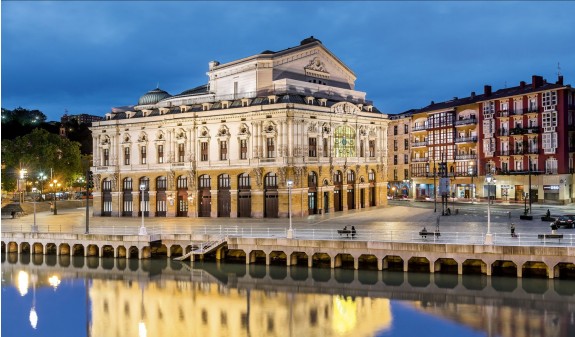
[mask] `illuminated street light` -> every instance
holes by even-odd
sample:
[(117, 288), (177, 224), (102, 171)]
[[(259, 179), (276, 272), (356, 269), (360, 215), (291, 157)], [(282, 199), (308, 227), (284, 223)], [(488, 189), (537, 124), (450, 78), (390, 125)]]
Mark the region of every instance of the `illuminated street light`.
[(139, 230), (139, 235), (147, 235), (147, 231), (144, 225), (144, 205), (145, 207), (144, 200), (144, 193), (146, 189), (146, 184), (141, 184), (140, 186), (141, 196), (140, 203), (141, 216), (142, 214), (141, 226)]
[(53, 212), (54, 215), (57, 215), (57, 205), (56, 198), (57, 200), (56, 191), (60, 189), (61, 185), (55, 178), (50, 184), (49, 186), (50, 186), (53, 193), (54, 198), (53, 199), (54, 203)]
[(490, 215), (491, 193), (491, 187), (496, 181), (492, 174), (488, 173), (485, 178), (485, 183), (487, 184), (488, 188), (488, 198), (487, 202), (488, 206), (488, 210), (487, 214), (488, 220), (487, 226), (488, 225), (484, 243), (486, 245), (491, 245), (493, 244), (493, 240), (492, 235), (490, 231), (490, 227), (491, 223), (490, 219)]
[(288, 239), (292, 239), (293, 237), (292, 218), (291, 212), (292, 214), (291, 207), (291, 191), (293, 183), (292, 179), (287, 181), (288, 191), (288, 209), (289, 215), (288, 213), (289, 219), (289, 228), (287, 233), (287, 237)]

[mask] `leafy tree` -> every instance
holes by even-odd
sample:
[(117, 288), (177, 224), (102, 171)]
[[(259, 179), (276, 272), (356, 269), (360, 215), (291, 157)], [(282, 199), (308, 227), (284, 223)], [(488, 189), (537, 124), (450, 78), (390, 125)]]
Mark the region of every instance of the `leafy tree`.
[(49, 176), (51, 168), (53, 173), (53, 177), (62, 182), (64, 186), (71, 184), (78, 172), (81, 172), (81, 163), (80, 144), (54, 134), (42, 129), (34, 129), (31, 133), (11, 140), (3, 140), (1, 153), (3, 162), (5, 169), (2, 170), (2, 182), (17, 178), (15, 176), (20, 168), (27, 168), (29, 179), (34, 179), (39, 172), (43, 172)]

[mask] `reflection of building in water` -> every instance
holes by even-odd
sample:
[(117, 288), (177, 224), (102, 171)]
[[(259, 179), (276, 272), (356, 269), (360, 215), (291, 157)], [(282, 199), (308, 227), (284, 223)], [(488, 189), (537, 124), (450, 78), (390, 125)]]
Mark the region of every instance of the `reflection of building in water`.
[(531, 310), (528, 308), (517, 306), (505, 306), (500, 303), (490, 305), (486, 303), (478, 304), (441, 303), (419, 302), (411, 302), (413, 306), (428, 313), (447, 318), (450, 320), (464, 324), (477, 330), (485, 331), (487, 336), (518, 337), (537, 337), (541, 336), (550, 337), (565, 337), (572, 336), (566, 326), (560, 326), (567, 324), (570, 319), (567, 312), (562, 318), (556, 311), (542, 314), (543, 309)]
[(370, 298), (356, 298), (319, 294), (300, 294), (229, 288), (213, 283), (195, 283), (172, 281), (163, 281), (156, 283), (146, 283), (142, 292), (140, 283), (110, 280), (93, 280), (89, 293), (92, 304), (91, 336), (97, 337), (112, 336), (139, 336), (138, 332), (140, 321), (144, 322), (148, 336), (224, 336), (235, 337), (248, 336), (252, 337), (263, 336), (327, 336), (372, 336), (375, 332), (388, 329), (391, 325), (390, 299)]

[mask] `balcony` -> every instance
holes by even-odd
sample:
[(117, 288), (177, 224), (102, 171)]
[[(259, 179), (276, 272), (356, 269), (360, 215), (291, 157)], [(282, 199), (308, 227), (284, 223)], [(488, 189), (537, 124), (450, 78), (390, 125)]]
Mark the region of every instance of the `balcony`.
[(427, 157), (421, 157), (419, 158), (411, 158), (411, 162), (413, 163), (422, 162), (428, 162), (429, 160), (429, 158)]
[(537, 148), (529, 148), (524, 152), (527, 154), (539, 154), (540, 150)]
[(476, 143), (477, 141), (477, 136), (473, 136), (471, 137), (458, 137), (455, 139), (455, 143), (467, 143), (471, 142)]
[(510, 154), (510, 150), (499, 150), (501, 151), (497, 151), (496, 154), (498, 156), (509, 156)]
[(538, 126), (534, 126), (532, 127), (523, 128), (527, 131), (528, 135), (529, 134), (539, 133), (540, 132), (540, 128)]
[(429, 144), (428, 143), (427, 141), (423, 141), (419, 142), (412, 142), (412, 148), (417, 147), (425, 147)]
[(510, 129), (510, 134), (513, 135), (522, 135), (527, 133), (527, 128), (517, 127)]
[(512, 115), (523, 115), (525, 110), (527, 109), (513, 109), (511, 112)]
[(461, 154), (456, 156), (455, 160), (475, 160), (477, 159), (477, 155), (475, 154)]
[(472, 125), (477, 124), (477, 119), (475, 118), (467, 118), (463, 119), (460, 119), (456, 121), (455, 122), (455, 126), (457, 126)]
[(500, 136), (509, 136), (510, 133), (508, 129), (500, 129), (498, 133), (496, 133)]
[(418, 126), (413, 126), (412, 128), (412, 132), (423, 131), (424, 131), (428, 128), (427, 127), (426, 125), (416, 125)]
[(538, 113), (540, 112), (540, 108), (538, 107), (530, 107), (526, 109), (526, 113)]
[(501, 110), (496, 113), (496, 117), (509, 117), (509, 110)]

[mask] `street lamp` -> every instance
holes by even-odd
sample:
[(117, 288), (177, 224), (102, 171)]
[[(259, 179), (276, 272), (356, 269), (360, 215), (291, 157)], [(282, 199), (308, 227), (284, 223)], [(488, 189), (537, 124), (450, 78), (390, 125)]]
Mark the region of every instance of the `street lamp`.
[(139, 230), (139, 235), (147, 235), (147, 231), (144, 225), (144, 205), (145, 207), (144, 200), (144, 193), (146, 189), (146, 184), (141, 184), (140, 187), (141, 195), (140, 204), (141, 202), (140, 208), (142, 217), (141, 226)]
[(47, 176), (42, 172), (40, 172), (38, 176), (38, 180), (40, 181), (40, 194), (43, 199), (43, 185), (45, 180), (47, 180)]
[(32, 228), (32, 232), (38, 232), (38, 229), (36, 221), (36, 209), (37, 197), (36, 199), (37, 190), (35, 187), (33, 190), (33, 197), (34, 211), (34, 215)]
[(473, 181), (474, 175), (474, 162), (472, 161), (471, 160), (470, 165), (468, 168), (468, 173), (471, 177), (471, 201), (473, 204), (474, 200), (474, 195), (475, 193)]
[(53, 193), (54, 199), (54, 203), (53, 214), (56, 215), (57, 215), (57, 204), (56, 199), (57, 199), (55, 190), (58, 190), (60, 187), (61, 185), (55, 178), (50, 184), (51, 189)]
[(287, 237), (288, 239), (292, 239), (293, 237), (292, 218), (291, 212), (292, 214), (291, 207), (291, 190), (293, 183), (292, 179), (287, 181), (288, 191), (288, 209), (289, 215), (288, 213), (289, 219), (289, 228), (287, 232)]
[(488, 223), (487, 232), (485, 238), (484, 244), (487, 245), (491, 245), (493, 244), (493, 240), (492, 235), (490, 231), (490, 195), (491, 187), (496, 181), (494, 177), (493, 177), (491, 173), (487, 173), (485, 178), (485, 182), (488, 188), (488, 213), (487, 211)]

